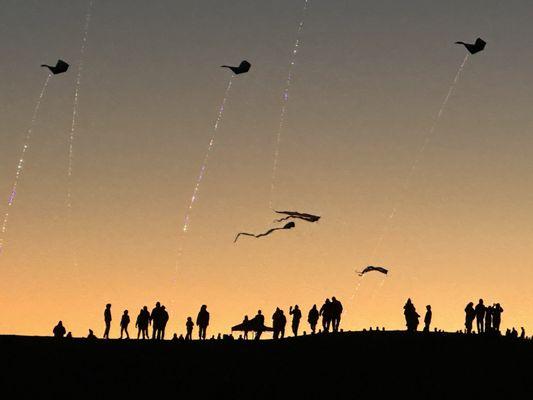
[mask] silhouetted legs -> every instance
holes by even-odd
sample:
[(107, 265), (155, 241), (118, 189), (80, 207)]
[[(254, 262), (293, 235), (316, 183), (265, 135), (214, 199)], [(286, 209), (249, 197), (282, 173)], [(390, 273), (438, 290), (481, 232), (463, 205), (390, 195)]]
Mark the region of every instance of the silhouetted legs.
[(477, 317), (476, 320), (477, 325), (477, 329), (478, 333), (483, 333), (484, 331), (484, 318)]
[(105, 331), (103, 337), (105, 339), (109, 339), (109, 335), (111, 322), (110, 321), (106, 321), (105, 324), (106, 326)]
[(206, 336), (206, 331), (207, 327), (205, 326), (199, 326), (199, 339), (201, 340), (205, 340)]
[(292, 325), (292, 331), (295, 337), (298, 336), (299, 322), (294, 322)]
[(127, 328), (127, 326), (122, 326), (121, 329), (120, 335), (120, 339), (124, 338), (123, 337), (123, 333), (127, 334), (126, 335), (127, 340), (128, 339), (130, 338), (129, 335)]

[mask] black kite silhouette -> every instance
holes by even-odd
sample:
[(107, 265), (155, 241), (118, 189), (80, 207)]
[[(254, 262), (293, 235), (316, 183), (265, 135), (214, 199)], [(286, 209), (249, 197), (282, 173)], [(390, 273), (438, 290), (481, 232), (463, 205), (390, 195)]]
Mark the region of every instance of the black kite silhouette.
[(250, 69), (251, 65), (248, 61), (244, 60), (243, 60), (238, 67), (225, 65), (221, 66), (223, 68), (227, 68), (229, 69), (236, 75), (248, 72)]
[(275, 231), (280, 230), (286, 230), (291, 229), (295, 227), (295, 223), (291, 221), (283, 226), (283, 227), (272, 228), (265, 232), (260, 234), (255, 234), (243, 232), (238, 233), (234, 239), (234, 243), (236, 242), (241, 235), (251, 236), (257, 238), (263, 237), (268, 235)]
[(277, 222), (281, 222), (287, 220), (291, 218), (295, 218), (304, 220), (308, 222), (318, 222), (321, 217), (315, 215), (293, 211), (278, 211), (274, 210), (276, 213), (281, 214), (287, 215), (288, 216), (274, 221)]
[(382, 267), (368, 266), (367, 267), (362, 270), (363, 271), (355, 271), (360, 275), (358, 276), (362, 276), (365, 274), (369, 272), (376, 271), (385, 274), (385, 275), (388, 274), (388, 270)]
[(63, 73), (67, 71), (69, 67), (69, 64), (64, 61), (60, 59), (59, 59), (54, 67), (46, 64), (42, 64), (41, 67), (46, 67), (55, 75)]
[(465, 46), (468, 51), (472, 54), (475, 54), (483, 50), (484, 50), (485, 46), (486, 46), (486, 42), (480, 38), (477, 38), (474, 44), (467, 43), (460, 41), (454, 43), (459, 44), (460, 44)]

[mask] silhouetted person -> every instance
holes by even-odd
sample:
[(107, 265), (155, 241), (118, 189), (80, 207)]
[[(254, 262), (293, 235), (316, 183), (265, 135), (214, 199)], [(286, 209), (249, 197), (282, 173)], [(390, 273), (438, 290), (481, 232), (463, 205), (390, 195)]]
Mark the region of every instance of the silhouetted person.
[(518, 334), (517, 330), (513, 327), (511, 333), (511, 337), (516, 339), (517, 337), (518, 339)]
[(161, 337), (162, 341), (164, 339), (166, 326), (168, 322), (169, 318), (169, 315), (164, 305), (162, 306), (161, 307), (161, 324), (160, 329), (161, 333)]
[(283, 316), (283, 312), (278, 306), (272, 316), (273, 328), (273, 338), (277, 340), (280, 336), (283, 337), (284, 335), (284, 330), (286, 322), (286, 319), (284, 315)]
[(155, 307), (152, 311), (150, 316), (150, 320), (152, 324), (152, 339), (160, 339), (161, 333), (161, 306), (160, 302), (157, 302)]
[(192, 340), (192, 335), (194, 324), (191, 317), (188, 317), (186, 323), (186, 332), (185, 340)]
[(301, 310), (300, 310), (298, 305), (295, 305), (294, 309), (293, 310), (292, 305), (289, 310), (289, 314), (292, 315), (292, 321), (291, 328), (292, 326), (292, 331), (295, 337), (298, 336), (298, 331), (300, 320), (302, 316)]
[(72, 339), (73, 337), (71, 332), (69, 331), (66, 336), (67, 339)]
[(501, 317), (501, 313), (505, 310), (501, 307), (499, 303), (497, 303), (493, 306), (492, 315), (492, 320), (493, 328), (496, 332), (500, 332)]
[(242, 324), (243, 324), (245, 328), (244, 329), (244, 333), (243, 333), (245, 341), (246, 340), (248, 340), (248, 329), (247, 331), (246, 326), (248, 326), (250, 321), (247, 315), (245, 315)]
[(525, 339), (525, 331), (524, 327), (521, 327), (521, 330), (520, 339)]
[(178, 337), (176, 333), (174, 333), (172, 339), (170, 339), (174, 342), (177, 342), (178, 341)]
[(97, 338), (92, 329), (89, 329), (89, 333), (88, 334), (87, 339), (93, 340), (97, 339)]
[(416, 309), (412, 302), (410, 298), (409, 298), (404, 306), (404, 314), (406, 322), (407, 331), (410, 332), (415, 332), (417, 329), (419, 323), (419, 319), (420, 315), (416, 312)]
[(329, 332), (329, 330), (331, 322), (331, 315), (332, 311), (331, 307), (331, 303), (329, 299), (326, 299), (319, 312), (319, 315), (323, 316), (322, 317), (322, 321), (323, 331), (324, 333)]
[(429, 332), (432, 318), (432, 314), (431, 305), (427, 305), (426, 308), (427, 311), (426, 312), (424, 319), (424, 332)]
[(105, 330), (103, 337), (105, 339), (109, 339), (109, 335), (111, 324), (112, 319), (111, 310), (111, 304), (108, 303), (104, 312)]
[(492, 314), (493, 310), (492, 306), (491, 306), (486, 307), (484, 322), (485, 320), (485, 332), (488, 333), (492, 332), (492, 319), (493, 315)]
[(339, 301), (334, 297), (332, 297), (331, 303), (330, 308), (331, 306), (331, 313), (332, 331), (334, 332), (338, 332), (341, 318), (341, 316), (343, 309), (341, 302)]
[(206, 331), (209, 324), (209, 322), (210, 316), (206, 305), (202, 305), (197, 317), (196, 324), (198, 326), (199, 330), (199, 336), (200, 340), (205, 340), (206, 338)]
[(469, 302), (471, 303), (468, 303), (465, 309), (465, 323), (466, 333), (468, 334), (472, 333), (473, 322), (476, 316), (476, 312), (474, 308), (473, 302)]
[(486, 309), (485, 305), (483, 303), (483, 299), (480, 299), (478, 304), (477, 304), (475, 308), (476, 316), (477, 329), (478, 333), (483, 333), (484, 331), (484, 320)]
[(130, 318), (128, 314), (128, 310), (125, 310), (121, 318), (120, 325), (121, 330), (120, 333), (120, 339), (124, 338), (123, 337), (123, 333), (127, 334), (126, 335), (126, 338), (129, 339), (128, 326), (130, 322)]
[(265, 320), (264, 315), (263, 315), (261, 310), (258, 310), (257, 314), (251, 321), (251, 322), (256, 328), (256, 333), (254, 339), (255, 340), (259, 340), (262, 334)]
[(137, 338), (138, 340), (141, 336), (142, 333), (142, 338), (145, 339), (144, 335), (143, 324), (143, 320), (142, 322), (143, 316), (143, 309), (141, 309), (136, 319), (135, 327), (136, 327), (138, 331)]
[(62, 338), (65, 336), (66, 332), (66, 330), (63, 325), (62, 321), (59, 321), (57, 325), (53, 328), (53, 334), (55, 338)]
[(316, 330), (316, 326), (318, 322), (319, 318), (319, 312), (317, 308), (316, 303), (311, 309), (308, 314), (308, 322), (310, 326), (312, 334), (315, 334)]

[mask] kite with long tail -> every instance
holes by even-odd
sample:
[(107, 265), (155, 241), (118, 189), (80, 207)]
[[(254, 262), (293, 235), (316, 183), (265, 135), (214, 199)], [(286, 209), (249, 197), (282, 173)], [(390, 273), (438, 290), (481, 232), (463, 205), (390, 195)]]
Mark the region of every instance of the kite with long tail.
[(382, 273), (386, 275), (388, 274), (388, 270), (387, 269), (383, 267), (368, 266), (361, 271), (355, 271), (357, 272), (359, 276), (363, 276), (365, 274), (369, 272), (376, 271)]
[(311, 222), (318, 222), (321, 217), (315, 215), (293, 211), (279, 211), (273, 210), (278, 214), (283, 214), (288, 216), (275, 220), (275, 222), (281, 222), (292, 218), (306, 220), (304, 221)]
[(269, 235), (275, 231), (280, 230), (286, 230), (291, 229), (295, 227), (295, 223), (291, 221), (282, 227), (273, 228), (263, 233), (257, 234), (248, 233), (244, 232), (241, 232), (237, 234), (234, 240), (234, 244), (236, 242), (241, 235), (250, 236), (257, 238), (258, 238)]

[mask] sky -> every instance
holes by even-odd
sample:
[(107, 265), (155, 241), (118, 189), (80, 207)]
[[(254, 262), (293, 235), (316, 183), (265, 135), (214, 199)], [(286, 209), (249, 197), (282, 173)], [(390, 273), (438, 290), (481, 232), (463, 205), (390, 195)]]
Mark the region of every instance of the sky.
[[(89, 328), (102, 335), (104, 305), (112, 302), (116, 336), (121, 312), (127, 308), (134, 319), (141, 307), (160, 301), (171, 313), (167, 332), (184, 333), (186, 316), (195, 316), (203, 303), (211, 313), (210, 333), (224, 332), (261, 308), (269, 320), (276, 306), (299, 305), (304, 311), (334, 295), (345, 305), (341, 327), (350, 331), (375, 326), (404, 329), (402, 306), (410, 296), (420, 314), (432, 304), (434, 327), (452, 331), (463, 329), (465, 305), (470, 301), (500, 302), (504, 309), (502, 326), (533, 329), (531, 288), (533, 256), (529, 249), (533, 231), (532, 132), (533, 3), (526, 1), (309, 1), (295, 63), (280, 148), (277, 178), (272, 198), (270, 192), (272, 167), (284, 87), (305, 0), (94, 1), (83, 64), (73, 151), (72, 206), (70, 218), (67, 205), (69, 141), (78, 66), (88, 0), (0, 0), (0, 213), (5, 213), (26, 131), (48, 71), (38, 66), (62, 58), (72, 65), (68, 72), (50, 79), (33, 131), (0, 256), (0, 334), (49, 335), (59, 319), (76, 336), (86, 335)], [(253, 64), (250, 72), (234, 78), (187, 234), (182, 232), (184, 218), (231, 72), (218, 66), (238, 63), (245, 58)], [(473, 41), (480, 36), (488, 43), (485, 51), (470, 57), (406, 189), (404, 183), (467, 50), (454, 41)], [(297, 210), (323, 216), (316, 225), (297, 220), (295, 229), (260, 239), (244, 237), (233, 243), (237, 231), (261, 232), (274, 225), (270, 199), (275, 208)], [(375, 272), (360, 280), (354, 271), (369, 265), (386, 266), (390, 271), (386, 279)], [(398, 209), (391, 221), (389, 216), (395, 204)]]

